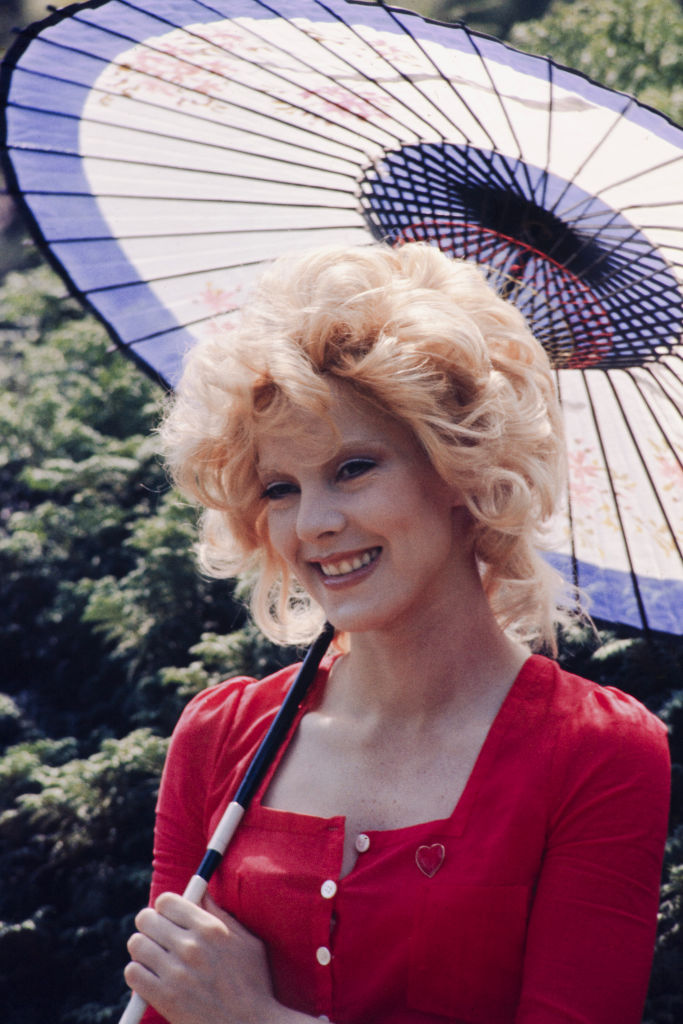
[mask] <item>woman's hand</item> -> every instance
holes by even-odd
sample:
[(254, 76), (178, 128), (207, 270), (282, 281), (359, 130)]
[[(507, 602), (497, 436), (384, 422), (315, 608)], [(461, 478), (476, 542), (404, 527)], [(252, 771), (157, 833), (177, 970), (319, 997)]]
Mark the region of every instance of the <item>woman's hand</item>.
[(274, 1000), (264, 945), (235, 919), (219, 908), (207, 894), (199, 907), (176, 894), (164, 892), (157, 900), (154, 908), (145, 908), (136, 917), (137, 932), (129, 939), (128, 948), (132, 961), (124, 971), (127, 984), (172, 1024), (244, 1024), (278, 1019), (285, 1010)]

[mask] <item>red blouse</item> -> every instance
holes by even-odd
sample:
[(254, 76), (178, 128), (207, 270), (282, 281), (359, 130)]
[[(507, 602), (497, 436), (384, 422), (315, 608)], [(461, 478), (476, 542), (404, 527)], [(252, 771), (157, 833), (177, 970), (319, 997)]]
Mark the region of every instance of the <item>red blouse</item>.
[[(287, 1006), (341, 1024), (561, 1024), (639, 1024), (651, 966), (669, 799), (669, 762), (665, 726), (632, 697), (568, 674), (547, 658), (532, 656), (524, 665), (490, 729), (463, 794), (448, 819), (387, 831), (368, 830), (355, 838), (359, 856), (352, 872), (340, 879), (345, 818), (323, 819), (266, 808), (260, 803), (277, 761), (260, 788), (210, 886), (213, 898), (267, 944), (276, 997)], [(208, 839), (291, 682), (296, 665), (261, 681), (239, 678), (204, 691), (191, 701), (175, 729), (163, 777), (157, 812), (152, 900), (163, 890), (182, 891), (200, 861)], [(299, 717), (318, 700), (330, 667), (325, 662)], [(163, 1019), (149, 1009), (144, 1024)]]

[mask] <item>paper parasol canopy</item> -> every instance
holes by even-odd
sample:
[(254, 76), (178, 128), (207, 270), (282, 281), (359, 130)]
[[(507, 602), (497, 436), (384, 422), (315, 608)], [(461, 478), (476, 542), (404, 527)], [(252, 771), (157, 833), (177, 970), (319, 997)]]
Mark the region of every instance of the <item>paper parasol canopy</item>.
[(683, 633), (682, 474), (683, 131), (659, 114), (543, 57), (527, 55), (459, 25), (443, 25), (379, 4), (307, 0), (145, 0), (107, 0), (65, 9), (19, 37), (3, 68), (5, 170), (10, 189), (21, 201), (44, 249), (77, 294), (101, 317), (118, 343), (153, 375), (172, 386), (178, 376), (183, 352), (200, 337), (231, 324), (253, 280), (276, 254), (315, 244), (426, 239), (449, 253), (480, 262), (496, 286), (521, 308), (553, 361), (567, 429), (570, 476), (565, 512), (555, 524), (559, 547), (550, 559), (588, 592), (596, 618), (674, 633)]

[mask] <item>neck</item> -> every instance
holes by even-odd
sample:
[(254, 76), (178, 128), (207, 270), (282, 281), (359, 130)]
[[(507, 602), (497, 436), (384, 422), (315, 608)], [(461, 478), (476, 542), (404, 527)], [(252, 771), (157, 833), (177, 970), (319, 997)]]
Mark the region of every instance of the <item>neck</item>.
[(495, 619), (480, 585), (454, 606), (452, 601), (445, 602), (443, 609), (430, 608), (429, 613), (400, 624), (390, 631), (355, 633), (351, 636), (350, 652), (337, 664), (335, 696), (359, 714), (394, 718), (439, 715), (446, 709), (467, 708), (480, 699), (498, 699), (500, 692), (507, 691), (528, 655), (528, 650), (505, 635)]

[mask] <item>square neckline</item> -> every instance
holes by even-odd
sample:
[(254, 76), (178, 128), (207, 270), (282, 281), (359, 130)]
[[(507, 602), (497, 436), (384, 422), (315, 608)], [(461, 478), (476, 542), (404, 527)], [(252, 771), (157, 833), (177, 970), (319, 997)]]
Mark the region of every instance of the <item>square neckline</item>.
[[(518, 707), (527, 698), (526, 683), (547, 676), (543, 670), (553, 663), (542, 655), (530, 654), (523, 663), (508, 690), (485, 736), (464, 787), (451, 812), (445, 817), (387, 829), (362, 829), (362, 833), (371, 837), (373, 843), (386, 846), (427, 835), (447, 834), (451, 836), (462, 835), (481, 783), (489, 765), (493, 761), (502, 739), (515, 719)], [(263, 803), (263, 799), (303, 716), (314, 707), (326, 683), (336, 657), (325, 659), (286, 736), (255, 794), (247, 814), (251, 814), (254, 825), (286, 831), (315, 832), (333, 829), (346, 833), (347, 817), (342, 814), (325, 817), (273, 807)]]

